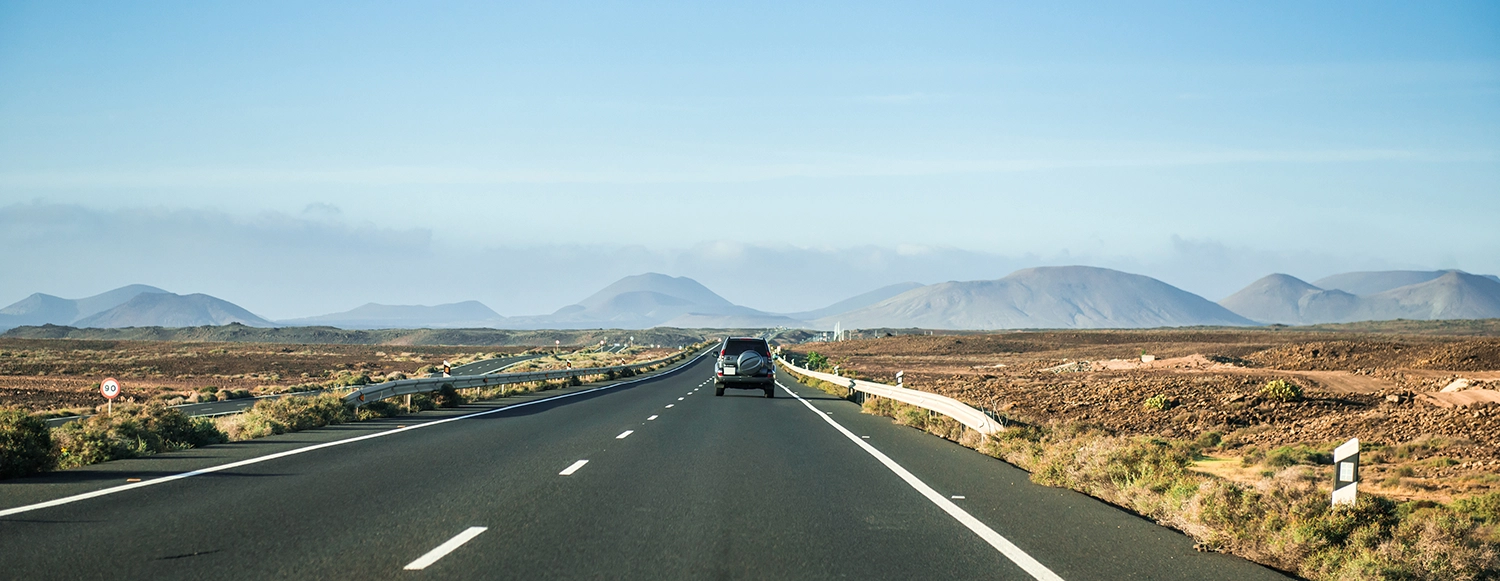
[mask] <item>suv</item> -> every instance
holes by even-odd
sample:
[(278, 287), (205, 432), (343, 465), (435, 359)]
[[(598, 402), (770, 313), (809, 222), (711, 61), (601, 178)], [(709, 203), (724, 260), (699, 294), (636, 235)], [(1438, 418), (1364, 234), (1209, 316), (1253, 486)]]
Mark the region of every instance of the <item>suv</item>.
[(729, 337), (722, 342), (719, 355), (715, 363), (715, 396), (723, 396), (725, 388), (756, 389), (763, 390), (767, 398), (774, 398), (775, 380), (775, 368), (768, 343), (764, 339), (748, 337)]

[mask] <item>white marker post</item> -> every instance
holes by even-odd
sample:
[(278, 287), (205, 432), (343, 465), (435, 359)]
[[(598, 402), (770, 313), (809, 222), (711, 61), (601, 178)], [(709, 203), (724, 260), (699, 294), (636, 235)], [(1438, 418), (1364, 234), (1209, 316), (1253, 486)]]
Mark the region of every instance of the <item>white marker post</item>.
[(904, 371), (898, 371), (895, 377), (896, 377), (897, 387), (904, 387), (903, 381)]
[(1351, 506), (1355, 504), (1357, 493), (1359, 454), (1359, 442), (1357, 438), (1353, 438), (1347, 442), (1339, 446), (1334, 450), (1333, 457), (1335, 468), (1335, 480), (1332, 495), (1332, 505), (1336, 506), (1343, 505)]
[(120, 386), (118, 381), (113, 378), (107, 378), (100, 383), (101, 394), (107, 399), (107, 414), (112, 413), (112, 401), (120, 394)]

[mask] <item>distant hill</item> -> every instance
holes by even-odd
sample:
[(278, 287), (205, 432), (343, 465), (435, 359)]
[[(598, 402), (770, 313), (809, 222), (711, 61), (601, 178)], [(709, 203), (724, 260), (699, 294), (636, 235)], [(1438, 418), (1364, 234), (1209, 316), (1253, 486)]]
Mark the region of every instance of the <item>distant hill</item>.
[(1474, 275), (1455, 270), (1432, 273), (1419, 271), (1396, 271), (1377, 273), (1353, 273), (1320, 279), (1366, 292), (1400, 282), (1419, 281), (1392, 288), (1361, 295), (1351, 294), (1341, 289), (1326, 290), (1286, 275), (1276, 274), (1260, 279), (1219, 303), (1240, 315), (1260, 322), (1303, 325), (1405, 319), (1427, 320), (1500, 318), (1500, 281), (1489, 275)]
[[(1316, 280), (1311, 284), (1323, 289), (1337, 289), (1357, 295), (1371, 295), (1406, 286), (1422, 283), (1436, 279), (1451, 271), (1441, 270), (1437, 271), (1373, 271), (1344, 273), (1329, 276)], [(1495, 275), (1478, 275), (1499, 282), (1500, 278)]]
[(1325, 290), (1286, 274), (1271, 274), (1257, 281), (1218, 303), (1238, 315), (1258, 322), (1293, 325), (1357, 321), (1360, 298), (1343, 290)]
[(905, 282), (886, 286), (858, 295), (851, 297), (816, 310), (784, 314), (788, 318), (807, 321), (848, 312), (868, 306), (922, 286), (919, 282)]
[(25, 325), (67, 325), (84, 318), (115, 307), (142, 293), (167, 293), (161, 289), (145, 285), (134, 284), (82, 299), (66, 299), (42, 293), (36, 293), (0, 310), (0, 330)]
[(1096, 267), (1072, 266), (1023, 269), (998, 280), (941, 283), (917, 288), (861, 309), (815, 321), (823, 329), (839, 322), (844, 328), (911, 327), (939, 329), (1100, 328), (1139, 328), (1205, 325), (1250, 325), (1254, 323), (1208, 300), (1149, 277)]
[(568, 329), (609, 327), (631, 329), (641, 329), (666, 325), (688, 315), (695, 315), (700, 317), (680, 319), (684, 322), (705, 324), (748, 320), (775, 316), (761, 311), (733, 304), (691, 278), (649, 273), (622, 278), (576, 304), (562, 308), (550, 315), (510, 317), (499, 323), (501, 327), (515, 329)]
[(1418, 319), (1430, 320), (1445, 319), (1475, 319), (1500, 318), (1500, 283), (1489, 277), (1452, 270), (1425, 282), (1404, 286), (1364, 297), (1363, 320)]
[(417, 305), (387, 305), (369, 303), (348, 311), (319, 316), (279, 321), (279, 324), (298, 326), (330, 326), (348, 329), (417, 328), (443, 328), (476, 327), (492, 325), (505, 318), (478, 301), (464, 302), (431, 306)]
[(260, 327), (272, 327), (272, 323), (232, 303), (204, 294), (179, 295), (171, 293), (141, 293), (122, 304), (76, 321), (73, 326), (107, 328), (159, 326), (164, 327), (188, 327), (237, 323)]
[(3, 339), (59, 339), (115, 341), (124, 340), (198, 342), (247, 342), (300, 344), (461, 345), (537, 346), (549, 349), (557, 342), (566, 347), (594, 346), (600, 341), (619, 342), (626, 336), (634, 336), (636, 343), (682, 346), (726, 335), (743, 335), (754, 331), (746, 329), (695, 330), (666, 328), (639, 330), (604, 329), (592, 330), (413, 329), (349, 330), (326, 327), (296, 327), (262, 328), (233, 323), (228, 325), (188, 327), (79, 328), (53, 325), (20, 327), (0, 334)]

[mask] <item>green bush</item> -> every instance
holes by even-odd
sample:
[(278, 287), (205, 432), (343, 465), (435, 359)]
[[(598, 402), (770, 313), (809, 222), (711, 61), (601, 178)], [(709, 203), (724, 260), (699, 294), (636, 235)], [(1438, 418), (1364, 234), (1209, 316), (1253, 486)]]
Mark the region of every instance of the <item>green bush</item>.
[(339, 424), (355, 419), (354, 415), (339, 396), (332, 394), (325, 394), (314, 397), (298, 397), (294, 396), (260, 400), (239, 418), (239, 430), (233, 435), (235, 439), (242, 440), (309, 429), (334, 424)]
[(83, 420), (67, 424), (53, 432), (57, 463), (62, 469), (113, 460), (226, 442), (228, 438), (208, 419), (190, 417), (173, 408), (154, 403), (146, 406), (132, 405), (116, 406), (112, 413), (95, 415)]
[(1147, 399), (1144, 403), (1144, 408), (1162, 411), (1168, 410), (1178, 405), (1176, 400), (1164, 394), (1157, 394)]
[(805, 368), (810, 370), (817, 371), (825, 369), (828, 364), (827, 358), (825, 356), (814, 351), (810, 351), (805, 358)]
[(50, 469), (54, 463), (50, 431), (43, 420), (18, 409), (0, 409), (0, 479), (11, 478), (44, 471)]
[(1296, 384), (1283, 380), (1277, 379), (1269, 382), (1259, 391), (1260, 395), (1269, 399), (1285, 402), (1299, 401), (1303, 399), (1303, 392), (1301, 387)]

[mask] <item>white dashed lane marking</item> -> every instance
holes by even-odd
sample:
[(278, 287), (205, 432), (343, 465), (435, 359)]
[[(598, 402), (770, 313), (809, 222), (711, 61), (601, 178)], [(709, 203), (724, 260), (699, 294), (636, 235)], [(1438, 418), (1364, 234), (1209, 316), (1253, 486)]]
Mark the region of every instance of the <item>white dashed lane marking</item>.
[(616, 439), (623, 439), (627, 437), (633, 433), (633, 430), (627, 430), (620, 434), (621, 435), (616, 436)]
[(656, 415), (653, 415), (647, 418), (648, 422), (649, 421), (657, 419), (660, 416)]
[(573, 474), (583, 467), (584, 465), (588, 463), (588, 460), (584, 459), (583, 460), (579, 460), (569, 466), (559, 473), (559, 475), (568, 476)]
[(464, 544), (486, 531), (487, 527), (476, 527), (469, 528), (452, 538), (405, 566), (403, 570), (421, 570), (431, 565)]

